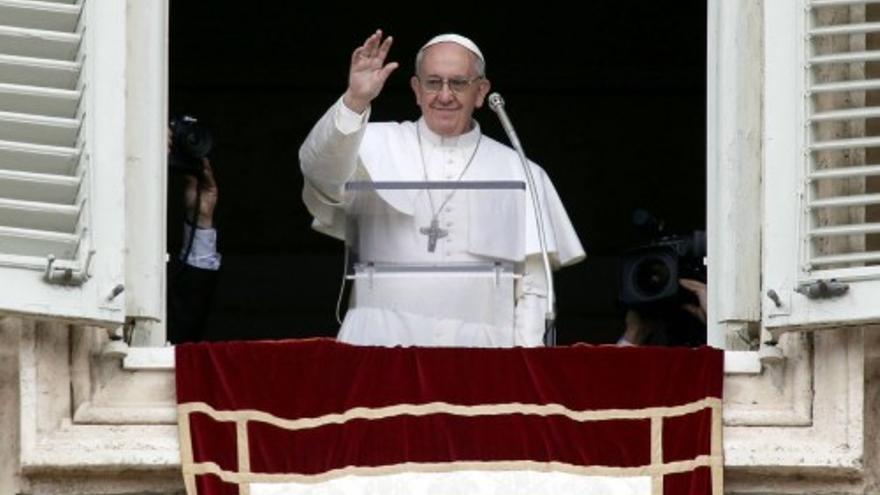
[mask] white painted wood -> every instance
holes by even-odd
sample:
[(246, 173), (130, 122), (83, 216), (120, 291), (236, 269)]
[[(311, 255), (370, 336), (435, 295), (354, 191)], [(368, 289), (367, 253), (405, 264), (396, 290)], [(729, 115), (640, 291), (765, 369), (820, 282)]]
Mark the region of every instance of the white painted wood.
[(724, 348), (726, 332), (742, 328), (746, 322), (760, 320), (760, 247), (761, 209), (760, 179), (761, 175), (761, 42), (760, 1), (749, 0), (740, 2), (709, 2), (707, 63), (708, 67), (707, 116), (707, 210), (709, 343)]
[(807, 234), (814, 237), (821, 236), (839, 236), (880, 233), (880, 223), (865, 223), (863, 224), (842, 225), (823, 227), (813, 228), (808, 230)]
[(820, 265), (859, 263), (880, 261), (880, 252), (876, 251), (872, 251), (868, 252), (862, 252), (823, 256), (814, 257), (813, 262)]
[(830, 7), (839, 6), (854, 5), (869, 4), (880, 3), (880, 0), (813, 0), (807, 3), (814, 7)]
[(842, 282), (860, 282), (860, 285), (870, 284), (872, 280), (876, 280), (880, 274), (880, 267), (874, 266), (867, 266), (865, 267), (842, 268), (830, 270), (815, 270), (810, 273), (811, 277), (804, 280), (804, 282), (809, 282), (819, 280), (826, 280), (835, 279)]
[[(76, 258), (78, 245), (81, 238), (75, 234), (0, 226), (0, 244), (4, 249), (4, 255), (25, 256), (32, 258), (45, 258), (50, 255), (62, 260), (72, 260)], [(15, 294), (10, 294), (0, 300), (0, 305), (4, 304), (3, 299), (16, 301), (22, 298), (27, 298), (26, 293), (41, 292), (38, 288), (30, 288), (38, 282), (43, 283), (40, 279), (41, 272), (31, 274), (31, 282), (16, 286), (12, 285), (6, 287), (16, 287)], [(17, 312), (12, 302), (6, 302), (7, 307), (0, 308), (0, 311), (7, 308), (9, 312)], [(40, 267), (46, 264), (34, 260), (35, 267)], [(47, 309), (52, 304), (47, 301)], [(5, 273), (1, 269), (0, 273)]]
[(807, 120), (811, 122), (817, 122), (841, 120), (847, 120), (873, 118), (880, 116), (880, 107), (858, 107), (842, 110), (837, 110), (813, 113)]
[(854, 91), (880, 89), (880, 79), (868, 79), (864, 80), (845, 81), (809, 84), (809, 91), (815, 93), (831, 92), (840, 91)]
[(838, 35), (845, 34), (860, 34), (880, 32), (880, 23), (876, 22), (870, 22), (866, 23), (862, 23), (844, 24), (811, 28), (808, 32), (812, 36)]
[(80, 73), (81, 63), (77, 61), (61, 61), (0, 54), (0, 72), (3, 76), (2, 82), (9, 84), (27, 85), (65, 89), (75, 89)]
[(5, 170), (69, 176), (74, 173), (80, 160), (81, 152), (78, 148), (38, 145), (0, 140), (0, 162)]
[(166, 211), (168, 92), (168, 14), (166, 2), (129, 1), (128, 26), (127, 112), (129, 125), (126, 129), (127, 152), (126, 157), (126, 221), (131, 227), (127, 231), (126, 285), (128, 289), (126, 314), (138, 320), (132, 345), (163, 346), (165, 342)]
[[(880, 114), (877, 108), (863, 107), (828, 109), (812, 114), (811, 92), (862, 91), (876, 87), (877, 81), (843, 81), (819, 84), (809, 88), (813, 72), (808, 63), (852, 62), (877, 59), (878, 52), (859, 50), (812, 57), (809, 52), (816, 45), (804, 36), (810, 16), (806, 0), (795, 2), (765, 2), (765, 71), (764, 166), (765, 225), (763, 242), (764, 256), (762, 293), (773, 290), (782, 303), (779, 307), (768, 298), (763, 299), (763, 324), (777, 335), (782, 331), (811, 329), (871, 322), (880, 319), (880, 267), (848, 267), (844, 264), (878, 260), (877, 253), (866, 252), (856, 244), (849, 252), (843, 250), (812, 253), (811, 240), (843, 239), (880, 232), (880, 223), (856, 223), (836, 220), (836, 224), (821, 224), (811, 217), (819, 212), (878, 204), (880, 195), (853, 189), (838, 189), (829, 197), (818, 197), (812, 188), (820, 181), (860, 179), (880, 173), (880, 167), (871, 164), (825, 163), (824, 168), (811, 170), (811, 153), (880, 146), (880, 136), (849, 136), (811, 140), (810, 125), (836, 120), (857, 122)], [(850, 283), (850, 289), (843, 297), (824, 300), (811, 300), (796, 291), (800, 285), (820, 279), (833, 278)], [(866, 23), (854, 21), (853, 32), (865, 32)], [(838, 26), (824, 31), (813, 27), (813, 33), (837, 32)], [(865, 2), (846, 2), (847, 6)], [(824, 3), (836, 7), (839, 3)]]
[(80, 127), (80, 121), (76, 119), (6, 112), (0, 111), (0, 140), (65, 147), (75, 147)]
[(80, 210), (79, 206), (15, 200), (0, 198), (0, 224), (11, 227), (26, 228), (55, 232), (64, 232), (75, 233)]
[(0, 83), (0, 107), (9, 112), (29, 114), (36, 114), (46, 116), (72, 118), (76, 115), (82, 92), (74, 90), (66, 90)]
[(856, 166), (834, 169), (815, 170), (810, 172), (808, 176), (810, 180), (841, 178), (862, 177), (873, 176), (880, 175), (880, 165), (868, 165), (864, 166)]
[(858, 138), (853, 138), (837, 139), (813, 142), (809, 144), (809, 150), (836, 150), (873, 147), (880, 147), (880, 137), (860, 137)]
[[(54, 317), (72, 321), (114, 325), (124, 321), (127, 291), (110, 298), (114, 287), (126, 284), (125, 275), (125, 168), (126, 76), (126, 4), (113, 0), (89, 0), (81, 5), (23, 1), (0, 0), (0, 24), (14, 27), (5, 31), (22, 33), (21, 29), (66, 29), (69, 40), (79, 39), (77, 46), (83, 52), (67, 61), (0, 54), (0, 94), (11, 100), (22, 95), (20, 113), (0, 106), (0, 191), (15, 191), (8, 197), (0, 197), (0, 278), (17, 290), (0, 292), (0, 312)], [(48, 256), (55, 257), (57, 269), (87, 270), (89, 275), (80, 287), (50, 284), (43, 280)], [(20, 72), (3, 70), (16, 67), (25, 69)], [(48, 35), (46, 43), (55, 42)]]
[(75, 31), (80, 13), (80, 4), (66, 4), (51, 2), (27, 0), (0, 0), (0, 18), (4, 25), (25, 28), (55, 31), (64, 31), (71, 32)]
[(73, 204), (77, 196), (80, 181), (78, 177), (60, 175), (40, 174), (10, 170), (0, 170), (0, 197), (10, 199), (61, 204)]
[(43, 59), (74, 60), (78, 52), (81, 37), (78, 33), (50, 31), (14, 27), (0, 24), (0, 45), (4, 54)]
[(866, 194), (862, 195), (856, 195), (832, 197), (812, 200), (807, 205), (811, 208), (843, 207), (862, 206), (876, 204), (880, 204), (880, 194)]
[(809, 57), (806, 63), (815, 65), (824, 64), (847, 63), (876, 61), (880, 60), (880, 51), (876, 51), (868, 50), (869, 51), (847, 52)]

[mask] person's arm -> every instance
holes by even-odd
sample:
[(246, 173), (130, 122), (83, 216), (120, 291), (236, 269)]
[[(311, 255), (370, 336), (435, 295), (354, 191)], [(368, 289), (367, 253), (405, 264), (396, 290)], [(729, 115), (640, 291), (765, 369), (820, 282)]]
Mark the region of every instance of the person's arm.
[(523, 277), (517, 281), (515, 289), (516, 295), (515, 320), (514, 324), (515, 338), (515, 345), (527, 347), (535, 347), (542, 346), (545, 329), (545, 323), (547, 308), (547, 282), (542, 260), (540, 255), (529, 255), (525, 260)]
[[(187, 220), (184, 224), (183, 244), (181, 249), (180, 258), (186, 264), (197, 268), (216, 271), (220, 268), (221, 257), (217, 250), (217, 233), (214, 227), (214, 212), (218, 199), (219, 193), (211, 165), (206, 157), (203, 161), (203, 174), (200, 180), (193, 176), (185, 176), (184, 203)], [(195, 218), (195, 225), (188, 223)]]
[(352, 53), (347, 90), (337, 103), (327, 111), (311, 131), (299, 151), (300, 165), (308, 187), (313, 188), (330, 203), (338, 203), (341, 198), (342, 186), (356, 173), (357, 161), (357, 152), (369, 114), (370, 103), (379, 95), (388, 77), (399, 65), (395, 62), (384, 64), (393, 39), (389, 37), (382, 41), (382, 31), (377, 31)]
[[(184, 224), (183, 246), (179, 257), (171, 265), (168, 282), (167, 317), (168, 340), (173, 343), (198, 342), (204, 339), (205, 328), (218, 279), (221, 258), (216, 249), (217, 232), (214, 228), (214, 213), (219, 194), (211, 165), (208, 159), (203, 159), (203, 174), (201, 180), (191, 176), (185, 176), (184, 203), (187, 220)], [(194, 220), (195, 225), (188, 224)], [(192, 246), (188, 247), (191, 240)]]

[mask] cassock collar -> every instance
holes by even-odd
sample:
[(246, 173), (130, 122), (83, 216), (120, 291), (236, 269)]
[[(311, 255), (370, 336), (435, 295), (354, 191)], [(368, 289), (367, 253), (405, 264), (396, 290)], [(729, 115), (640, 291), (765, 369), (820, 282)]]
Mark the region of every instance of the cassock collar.
[(424, 143), (429, 143), (433, 146), (444, 147), (455, 147), (466, 148), (475, 146), (478, 141), (481, 134), (481, 130), (478, 122), (474, 119), (472, 121), (474, 125), (470, 131), (455, 137), (443, 137), (429, 129), (423, 118), (420, 118), (417, 123), (419, 128), (419, 132), (423, 139)]

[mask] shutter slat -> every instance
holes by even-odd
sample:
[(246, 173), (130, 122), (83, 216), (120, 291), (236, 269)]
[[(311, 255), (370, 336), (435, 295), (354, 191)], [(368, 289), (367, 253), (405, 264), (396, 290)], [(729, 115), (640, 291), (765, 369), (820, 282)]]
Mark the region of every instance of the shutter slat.
[(843, 24), (819, 27), (810, 29), (809, 34), (813, 36), (817, 36), (840, 35), (845, 34), (849, 35), (854, 34), (862, 34), (880, 32), (880, 23), (876, 22), (872, 22), (870, 23)]
[(67, 146), (72, 147), (76, 141), (80, 126), (79, 120), (75, 119), (64, 118), (6, 112), (0, 112), (0, 140), (56, 146)]
[(4, 25), (16, 27), (65, 32), (72, 32), (76, 30), (77, 24), (81, 9), (79, 5), (52, 2), (21, 0), (0, 0), (0, 21)]
[(19, 200), (65, 204), (74, 204), (80, 185), (81, 180), (77, 177), (30, 173), (17, 171), (0, 170), (0, 197)]
[(46, 257), (52, 255), (59, 259), (71, 260), (75, 258), (79, 239), (78, 235), (36, 230), (0, 226), (0, 252), (13, 255)]
[(79, 34), (11, 27), (0, 25), (0, 53), (7, 55), (73, 61), (76, 57), (81, 38)]
[(77, 206), (14, 200), (0, 198), (0, 225), (7, 227), (25, 228), (46, 231), (69, 233), (75, 233), (79, 210)]
[(807, 120), (814, 122), (862, 119), (880, 117), (880, 107), (859, 107), (846, 109), (820, 112), (814, 114)]
[(813, 228), (809, 232), (809, 237), (823, 237), (846, 236), (872, 234), (880, 233), (880, 223), (866, 223), (860, 224), (839, 225)]
[(880, 0), (815, 0), (809, 3), (810, 7), (816, 8), (840, 6), (855, 5), (869, 4), (880, 3)]
[(841, 254), (837, 255), (821, 256), (814, 257), (812, 261), (814, 265), (824, 265), (845, 264), (864, 263), (880, 261), (880, 251), (871, 251), (869, 252), (865, 252)]
[(817, 199), (809, 202), (809, 208), (846, 207), (863, 206), (876, 204), (880, 204), (880, 194), (866, 194), (864, 195), (854, 195)]
[(875, 176), (880, 175), (880, 165), (867, 165), (863, 166), (849, 166), (837, 168), (817, 170), (810, 172), (808, 179), (812, 181), (818, 180), (835, 179)]
[(880, 60), (880, 51), (874, 50), (868, 51), (844, 52), (824, 55), (814, 56), (808, 59), (808, 63), (816, 65), (839, 63), (848, 63), (874, 61)]
[(79, 91), (6, 84), (0, 84), (0, 111), (29, 114), (37, 114), (49, 116), (71, 118), (75, 116), (82, 96)]
[(817, 151), (856, 148), (867, 148), (880, 146), (880, 137), (862, 137), (858, 138), (851, 138), (816, 142), (809, 145), (810, 150)]
[(47, 59), (6, 55), (0, 55), (0, 83), (66, 89), (70, 90), (75, 89), (81, 69), (81, 62), (61, 61)]
[(880, 89), (880, 79), (865, 79), (867, 80), (844, 81), (825, 83), (818, 83), (810, 86), (809, 91), (813, 93), (844, 92), (842, 91), (862, 91)]
[(80, 157), (80, 152), (77, 148), (38, 145), (5, 141), (0, 140), (0, 162), (2, 169), (61, 175), (71, 175), (76, 167)]

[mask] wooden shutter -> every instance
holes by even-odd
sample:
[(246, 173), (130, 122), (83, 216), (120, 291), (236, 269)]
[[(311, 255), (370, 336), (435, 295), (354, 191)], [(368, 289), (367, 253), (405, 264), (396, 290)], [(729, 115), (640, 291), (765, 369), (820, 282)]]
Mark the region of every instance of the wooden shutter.
[(0, 0), (0, 281), (0, 311), (110, 323), (122, 321), (125, 307), (124, 281), (125, 49), (125, 1), (111, 0), (52, 1)]
[(765, 323), (770, 327), (811, 327), (880, 321), (880, 181), (880, 65), (880, 24), (874, 1), (804, 0), (790, 2), (766, 2), (765, 7), (765, 151), (764, 168), (765, 248), (764, 289), (769, 295), (764, 302)]

